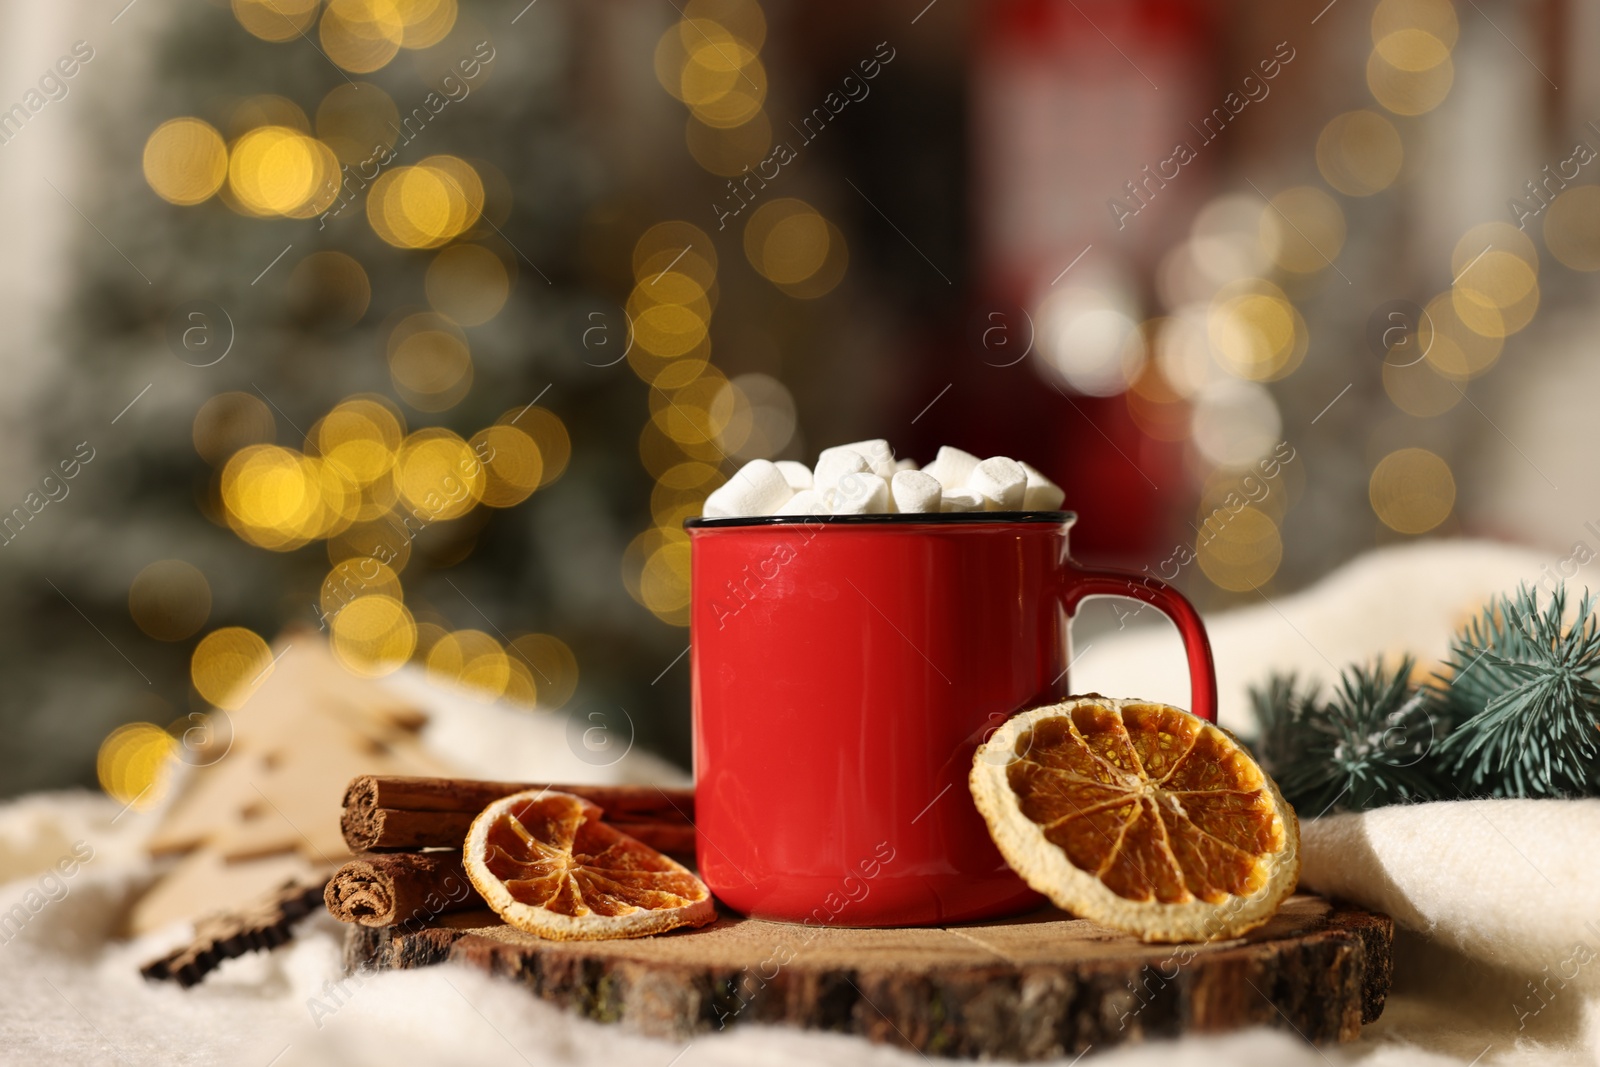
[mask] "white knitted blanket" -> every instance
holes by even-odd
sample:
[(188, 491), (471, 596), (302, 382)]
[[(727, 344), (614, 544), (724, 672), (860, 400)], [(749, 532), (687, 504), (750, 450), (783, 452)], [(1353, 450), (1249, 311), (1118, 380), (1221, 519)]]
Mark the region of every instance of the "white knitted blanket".
[[(284, 949), (228, 962), (193, 990), (143, 982), (137, 966), (184, 938), (176, 927), (130, 942), (113, 936), (130, 901), (152, 875), (141, 848), (142, 818), (87, 794), (47, 794), (0, 805), (0, 912), (22, 902), (30, 920), (0, 948), (0, 1062), (24, 1064), (236, 1064), (252, 1067), (355, 1063), (674, 1065), (707, 1064), (919, 1064), (922, 1057), (839, 1036), (751, 1026), (673, 1044), (579, 1019), (534, 1000), (523, 989), (453, 965), (341, 981), (339, 925), (319, 915)], [(1600, 1038), (1600, 801), (1481, 801), (1416, 806), (1320, 820), (1304, 825), (1304, 885), (1388, 912), (1401, 924), (1394, 989), (1384, 1016), (1349, 1047), (1316, 1049), (1289, 1032), (1263, 1030), (1092, 1052), (1088, 1063), (1183, 1065), (1595, 1064)], [(1434, 657), (1470, 602), (1536, 574), (1543, 557), (1491, 546), (1452, 544), (1391, 550), (1368, 557), (1307, 592), (1211, 620), (1223, 681), (1224, 720), (1237, 728), (1242, 687), (1276, 665), (1326, 677), (1334, 664), (1403, 647)], [(1077, 687), (1186, 701), (1176, 637), (1153, 629), (1097, 639), (1078, 670)], [(1403, 611), (1393, 609), (1397, 581), (1407, 590)]]

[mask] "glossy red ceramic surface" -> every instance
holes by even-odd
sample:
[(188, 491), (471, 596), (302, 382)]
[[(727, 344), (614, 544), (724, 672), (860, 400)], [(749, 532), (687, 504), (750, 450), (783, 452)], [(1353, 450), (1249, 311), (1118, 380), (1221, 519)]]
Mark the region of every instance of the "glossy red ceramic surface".
[(1196, 713), (1214, 719), (1215, 691), (1208, 644), (1192, 607), (1155, 579), (1079, 569), (1066, 554), (1071, 516), (1058, 513), (1029, 521), (900, 516), (872, 521), (811, 520), (691, 524), (692, 576), (691, 654), (699, 872), (723, 903), (760, 918), (845, 926), (932, 924), (1012, 914), (1041, 902), (999, 857), (967, 788), (967, 775), (976, 745), (1016, 710), (1068, 695), (1069, 615), (1087, 595), (1131, 596), (1152, 603), (1175, 618), (1189, 648)]

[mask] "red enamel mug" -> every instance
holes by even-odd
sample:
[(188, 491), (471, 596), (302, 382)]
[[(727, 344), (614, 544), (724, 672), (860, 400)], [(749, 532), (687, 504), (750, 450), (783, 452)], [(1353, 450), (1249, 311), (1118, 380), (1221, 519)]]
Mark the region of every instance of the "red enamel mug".
[(1149, 576), (1081, 567), (1068, 554), (1069, 512), (692, 519), (686, 524), (691, 544), (691, 668), (699, 873), (722, 903), (755, 918), (838, 926), (922, 925), (974, 920), (1015, 913), (1043, 903), (1002, 860), (968, 791), (967, 778), (976, 747), (1012, 713), (1068, 695), (1069, 621), (1082, 599), (1095, 596), (1127, 597), (1149, 603), (1173, 619), (1186, 643), (1194, 713), (1215, 721), (1216, 687), (1209, 643), (1195, 609), (1176, 591)]

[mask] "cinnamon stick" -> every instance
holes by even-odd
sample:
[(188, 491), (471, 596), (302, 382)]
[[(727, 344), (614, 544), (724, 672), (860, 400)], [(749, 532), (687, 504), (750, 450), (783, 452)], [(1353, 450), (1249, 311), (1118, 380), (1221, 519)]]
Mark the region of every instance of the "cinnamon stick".
[(377, 927), (399, 925), (414, 928), (440, 914), (485, 906), (465, 874), (459, 851), (441, 851), (368, 855), (358, 856), (337, 870), (324, 889), (323, 900), (332, 917), (344, 922)]
[(553, 785), (542, 783), (497, 782), (468, 779), (365, 775), (351, 780), (345, 795), (341, 825), (347, 845), (355, 852), (413, 850), (431, 847), (460, 847), (475, 816), (496, 799), (530, 789), (549, 789), (583, 796), (604, 810), (604, 820), (659, 851), (685, 856), (694, 853), (693, 790), (648, 786)]

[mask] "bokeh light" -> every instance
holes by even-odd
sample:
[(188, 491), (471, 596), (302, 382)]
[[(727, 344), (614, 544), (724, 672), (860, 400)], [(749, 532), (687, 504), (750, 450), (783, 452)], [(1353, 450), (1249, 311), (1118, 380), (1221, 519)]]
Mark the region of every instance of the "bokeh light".
[(178, 742), (170, 733), (153, 723), (137, 722), (118, 727), (101, 743), (96, 760), (97, 777), (102, 788), (113, 800), (138, 810), (146, 810), (156, 805), (164, 796), (177, 762)]
[(297, 39), (315, 24), (321, 0), (232, 0), (232, 13), (243, 28), (260, 39), (276, 43)]
[(202, 203), (217, 193), (228, 175), (228, 152), (221, 136), (213, 126), (198, 119), (185, 117), (168, 120), (156, 128), (147, 140), (143, 155), (143, 173), (152, 190), (169, 202), (184, 206)]
[(396, 0), (328, 0), (319, 28), (319, 37), (323, 52), (333, 62), (348, 72), (364, 74), (381, 69), (395, 57), (404, 39), (405, 25)]
[(1039, 305), (1036, 312), (1037, 352), (1076, 392), (1094, 396), (1111, 396), (1123, 392), (1141, 371), (1146, 358), (1144, 337), (1138, 326), (1133, 302), (1119, 286), (1085, 284), (1064, 286), (1053, 290)]
[(1378, 103), (1395, 114), (1410, 116), (1419, 115), (1436, 108), (1446, 98), (1453, 83), (1454, 71), (1449, 45), (1422, 29), (1408, 28), (1392, 32), (1377, 41), (1366, 66), (1366, 78), (1369, 89)]
[(1437, 454), (1423, 448), (1403, 448), (1390, 453), (1376, 465), (1369, 482), (1369, 499), (1374, 512), (1387, 527), (1404, 534), (1421, 534), (1433, 529), (1447, 518), (1454, 506), (1456, 490), (1454, 478), (1447, 463)]
[(535, 633), (522, 635), (512, 639), (507, 649), (512, 665), (526, 667), (536, 688), (537, 703), (542, 707), (553, 710), (565, 705), (575, 693), (579, 678), (579, 666), (576, 658), (569, 646), (559, 638), (549, 634)]
[(216, 707), (236, 711), (244, 705), (274, 668), (274, 661), (267, 643), (251, 630), (240, 627), (226, 627), (207, 634), (196, 647), (191, 658), (191, 682), (201, 697)]
[(484, 466), (467, 442), (446, 428), (432, 427), (416, 431), (405, 439), (398, 452), (396, 467), (396, 483), (402, 498), (413, 512), (433, 522), (461, 517), (473, 508), (482, 497), (486, 481)]
[(1320, 189), (1312, 186), (1301, 186), (1288, 189), (1271, 198), (1270, 205), (1261, 215), (1261, 236), (1263, 251), (1277, 268), (1293, 273), (1312, 273), (1325, 269), (1337, 258), (1344, 244), (1346, 229), (1344, 214), (1335, 200)]
[(1201, 531), (1196, 544), (1197, 560), (1202, 571), (1212, 583), (1223, 589), (1236, 592), (1251, 591), (1267, 583), (1276, 573), (1283, 556), (1282, 538), (1277, 525), (1264, 511), (1252, 506), (1246, 506), (1235, 512), (1224, 511), (1215, 518), (1209, 511), (1201, 515)]
[(330, 621), (330, 643), (334, 654), (345, 667), (358, 675), (374, 677), (391, 673), (410, 659), (416, 646), (416, 626), (411, 613), (397, 597), (380, 593), (370, 593), (359, 597), (342, 606)]
[(1327, 124), (1319, 136), (1316, 147), (1317, 166), (1324, 179), (1336, 190), (1350, 196), (1369, 196), (1388, 188), (1399, 175), (1403, 159), (1403, 147), (1399, 133), (1388, 119), (1371, 110), (1358, 110), (1339, 115)]
[(761, 205), (751, 215), (745, 227), (743, 242), (747, 258), (759, 274), (776, 284), (793, 285), (806, 281), (824, 267), (828, 260), (832, 231), (827, 221), (807, 203), (795, 198), (779, 198)]
[(1224, 287), (1213, 301), (1208, 319), (1208, 335), (1214, 352), (1224, 367), (1241, 377), (1254, 381), (1274, 381), (1292, 373), (1303, 359), (1308, 346), (1308, 336), (1305, 324), (1298, 311), (1279, 287), (1259, 278)]
[(484, 203), (484, 185), (473, 166), (452, 155), (429, 156), (416, 166), (399, 166), (384, 173), (369, 189), (366, 210), (370, 226), (386, 242), (398, 248), (418, 249), (439, 247), (469, 230), (480, 217)]
[(387, 344), (387, 361), (393, 386), (406, 402), (419, 410), (433, 412), (446, 410), (458, 403), (467, 395), (474, 379), (473, 363), (465, 335), (449, 321), (432, 314), (415, 314), (403, 319), (390, 333)]
[(1561, 192), (1546, 210), (1543, 225), (1544, 244), (1553, 257), (1568, 268), (1586, 272), (1600, 270), (1600, 185), (1586, 184), (1571, 187)]
[(492, 319), (504, 306), (510, 291), (510, 275), (503, 260), (488, 248), (473, 244), (457, 244), (441, 250), (429, 265), (425, 280), (425, 289), (429, 303), (436, 311), (463, 326), (477, 326)]
[(338, 164), (331, 150), (320, 142), (286, 126), (273, 125), (254, 128), (241, 136), (233, 145), (229, 162), (229, 188), (241, 206), (254, 215), (308, 217), (326, 209), (337, 193)]
[(513, 426), (527, 435), (537, 447), (541, 460), (542, 469), (538, 487), (544, 487), (559, 479), (566, 470), (571, 457), (571, 440), (566, 426), (559, 416), (545, 408), (536, 405), (508, 410), (497, 419), (497, 424)]
[(485, 505), (497, 508), (511, 507), (527, 499), (542, 483), (544, 466), (539, 447), (528, 433), (514, 425), (497, 424), (478, 432), (469, 441), (472, 450), (484, 463), (486, 481), (481, 499)]
[(346, 399), (336, 406), (314, 426), (310, 436), (325, 462), (338, 466), (343, 474), (358, 487), (366, 487), (378, 481), (393, 469), (395, 456), (405, 432), (405, 426), (397, 411), (377, 397), (358, 396)]
[(504, 694), (512, 673), (509, 658), (496, 639), (480, 630), (466, 629), (448, 633), (434, 644), (428, 653), (426, 663), (428, 671), (436, 677), (457, 684), (485, 701), (494, 700)]
[(147, 635), (158, 640), (171, 642), (184, 640), (198, 632), (208, 619), (212, 604), (211, 589), (203, 573), (191, 564), (181, 560), (169, 559), (152, 562), (141, 570), (130, 585), (128, 601), (130, 614), (137, 626)]
[(1207, 383), (1196, 396), (1192, 413), (1192, 435), (1196, 446), (1208, 463), (1223, 467), (1246, 467), (1267, 455), (1281, 439), (1282, 420), (1278, 407), (1270, 392), (1263, 386), (1254, 382), (1226, 378)]

